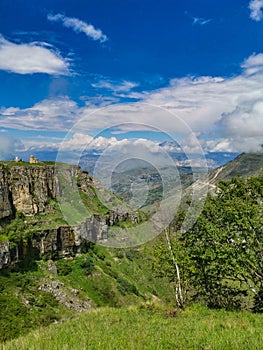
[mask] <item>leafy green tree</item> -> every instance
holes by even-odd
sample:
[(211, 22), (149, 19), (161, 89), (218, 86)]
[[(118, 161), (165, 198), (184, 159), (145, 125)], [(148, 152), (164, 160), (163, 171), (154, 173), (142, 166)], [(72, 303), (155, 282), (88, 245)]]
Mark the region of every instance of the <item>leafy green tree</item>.
[(246, 294), (248, 290), (255, 295), (255, 310), (259, 311), (263, 309), (263, 224), (263, 175), (246, 180), (239, 178), (226, 182), (221, 182), (218, 186), (217, 196), (208, 196), (203, 212), (192, 229), (182, 235), (182, 241), (192, 264), (192, 282), (199, 295), (203, 297), (211, 307), (240, 307), (242, 299)]
[(189, 299), (190, 291), (190, 285), (189, 280), (191, 265), (182, 243), (179, 239), (180, 233), (175, 230), (175, 227), (168, 227), (155, 245), (154, 248), (152, 258), (152, 267), (155, 274), (159, 277), (167, 277), (174, 287), (175, 293), (175, 300), (178, 307), (182, 308)]

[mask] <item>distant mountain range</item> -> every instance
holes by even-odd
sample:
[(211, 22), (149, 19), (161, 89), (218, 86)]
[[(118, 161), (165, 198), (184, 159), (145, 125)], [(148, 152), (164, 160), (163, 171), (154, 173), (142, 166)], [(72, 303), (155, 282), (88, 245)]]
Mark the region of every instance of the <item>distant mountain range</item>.
[[(208, 169), (216, 168), (228, 162), (238, 156), (241, 153), (233, 152), (205, 152), (199, 155), (195, 154), (186, 154), (183, 150), (181, 146), (175, 141), (163, 141), (158, 144), (160, 150), (167, 153), (173, 159), (177, 166), (190, 166), (190, 158), (195, 160), (195, 164), (196, 164), (198, 168), (198, 158), (205, 157), (207, 162)], [(90, 150), (82, 156), (81, 161), (85, 159), (85, 162), (89, 162), (93, 163), (95, 159), (100, 157), (100, 153), (96, 150)]]
[[(144, 206), (150, 205), (162, 199), (163, 193), (163, 181), (161, 176), (156, 169), (150, 168), (143, 168), (138, 166), (137, 169), (128, 169), (125, 171), (113, 173), (112, 180), (112, 190), (123, 198), (129, 203), (132, 195), (132, 186), (134, 183), (147, 180), (147, 184), (149, 191), (147, 199)], [(263, 174), (263, 153), (251, 154), (242, 153), (232, 160), (221, 166), (211, 170), (209, 173), (209, 186), (212, 190), (218, 182), (222, 180), (229, 180), (236, 177), (247, 177), (257, 175), (261, 173)], [(193, 168), (180, 166), (178, 169), (178, 175), (180, 178), (180, 183), (178, 183), (177, 179), (172, 177), (173, 170), (168, 168), (163, 169), (163, 173), (171, 178), (171, 188), (178, 186), (182, 186), (183, 191), (186, 191), (194, 186), (202, 185), (202, 179), (194, 183)], [(200, 169), (200, 173), (202, 173), (202, 169)]]
[[(237, 157), (240, 153), (226, 152), (209, 152), (204, 154), (207, 164), (208, 170), (214, 169), (219, 167), (227, 163)], [(173, 160), (175, 164), (178, 168), (183, 167), (191, 167), (191, 161), (185, 153), (180, 150), (180, 151), (174, 147), (166, 141), (158, 145), (165, 150)], [(80, 158), (79, 165), (91, 174), (93, 174), (94, 168), (98, 159), (100, 158), (100, 154), (97, 152), (91, 152), (89, 151)], [(129, 171), (137, 168), (140, 161), (134, 159), (133, 161), (131, 160), (122, 165), (119, 169), (119, 171)], [(202, 159), (203, 155), (194, 155), (189, 156), (194, 159), (193, 165), (196, 169), (201, 166), (203, 167), (203, 163)], [(111, 162), (109, 157), (108, 161)]]
[[(69, 161), (76, 164), (78, 163), (88, 171), (92, 174), (97, 161), (100, 157), (104, 150), (93, 149), (89, 149), (83, 154), (79, 160), (76, 152), (72, 151), (65, 153), (65, 160), (66, 158), (68, 163)], [(163, 151), (168, 153), (170, 157), (174, 160), (177, 166), (191, 166), (187, 155), (183, 151), (179, 144), (175, 141), (164, 141), (159, 143), (159, 146)], [(227, 163), (232, 160), (239, 155), (239, 153), (227, 152), (208, 152), (204, 153), (207, 163), (209, 169), (213, 169), (221, 166)], [(24, 160), (28, 160), (30, 155), (32, 154), (40, 160), (51, 161), (56, 161), (58, 152), (55, 150), (46, 151), (42, 149), (29, 149), (29, 150), (17, 152), (19, 153), (15, 155)], [(195, 166), (199, 166), (197, 160), (196, 155), (192, 155), (195, 159)], [(76, 159), (74, 158), (74, 154), (76, 154)], [(129, 167), (132, 165), (130, 161)]]

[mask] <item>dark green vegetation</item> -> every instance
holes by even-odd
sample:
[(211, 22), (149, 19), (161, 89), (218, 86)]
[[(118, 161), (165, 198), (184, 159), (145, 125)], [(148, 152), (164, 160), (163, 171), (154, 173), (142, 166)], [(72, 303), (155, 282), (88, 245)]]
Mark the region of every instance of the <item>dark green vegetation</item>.
[(257, 315), (246, 312), (227, 312), (223, 310), (211, 310), (199, 305), (194, 305), (176, 314), (163, 305), (152, 303), (135, 307), (114, 309), (108, 307), (81, 314), (77, 318), (65, 323), (39, 329), (25, 336), (4, 344), (3, 350), (37, 350), (41, 349), (46, 350), (62, 349), (67, 350), (117, 350), (124, 349), (131, 350), (135, 349), (142, 350), (183, 350), (187, 349), (196, 350), (204, 349), (215, 350), (257, 350), (262, 348), (262, 335), (263, 319), (261, 315)]
[(253, 311), (263, 311), (263, 204), (263, 176), (247, 179), (235, 179), (229, 182), (221, 182), (218, 187), (218, 197), (209, 196), (202, 214), (195, 226), (189, 233), (183, 235), (183, 239), (190, 258), (193, 263), (193, 275), (198, 294), (204, 296), (209, 306), (220, 307), (237, 308), (248, 307), (253, 295)]
[(19, 272), (18, 266), (13, 272), (5, 270), (1, 271), (0, 280), (0, 288), (1, 292), (0, 297), (0, 302), (1, 306), (0, 311), (0, 341), (16, 337), (22, 333), (28, 332), (30, 329), (48, 325), (53, 322), (62, 318), (70, 316), (70, 312), (64, 308), (54, 299), (50, 293), (39, 291), (38, 289), (41, 278), (43, 278), (43, 273), (37, 269), (37, 264), (30, 264), (31, 270), (36, 270), (29, 273), (25, 273), (23, 267), (20, 269), (24, 272)]
[(171, 258), (171, 252), (167, 251), (167, 244), (164, 237), (156, 246), (156, 253), (155, 270), (169, 277), (182, 292), (184, 301), (199, 300), (214, 308), (239, 309), (247, 309), (257, 312), (263, 312), (263, 175), (247, 179), (239, 178), (219, 183), (217, 190), (217, 195), (209, 195), (202, 212), (193, 228), (183, 233), (177, 230), (177, 226), (184, 214), (178, 215), (178, 219), (168, 231), (172, 246), (172, 250), (180, 272), (180, 281), (175, 270), (175, 266)]

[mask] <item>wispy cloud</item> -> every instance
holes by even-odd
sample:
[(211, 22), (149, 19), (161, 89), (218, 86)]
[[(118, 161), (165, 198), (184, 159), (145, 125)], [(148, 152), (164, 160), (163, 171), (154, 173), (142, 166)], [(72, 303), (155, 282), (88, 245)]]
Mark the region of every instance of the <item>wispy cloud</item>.
[(138, 99), (142, 98), (143, 94), (132, 90), (140, 84), (133, 82), (125, 80), (118, 82), (110, 80), (104, 80), (100, 80), (97, 82), (92, 84), (93, 87), (97, 89), (107, 90), (112, 92), (114, 96), (121, 98), (125, 98)]
[(244, 70), (245, 74), (250, 75), (257, 74), (255, 73), (263, 72), (263, 54), (261, 53), (259, 54), (254, 54), (249, 57), (243, 62), (241, 66)]
[(14, 147), (15, 141), (11, 134), (8, 133), (8, 132), (1, 130), (0, 131), (0, 159), (3, 160), (7, 160), (11, 159), (14, 155)]
[(115, 97), (111, 96), (98, 95), (94, 96), (86, 96), (84, 95), (80, 97), (81, 102), (82, 101), (85, 101), (85, 105), (91, 107), (96, 108), (94, 107), (99, 107), (99, 108), (108, 106), (120, 102), (120, 98)]
[(61, 14), (49, 14), (47, 17), (48, 20), (54, 22), (61, 22), (65, 27), (73, 29), (76, 33), (83, 33), (88, 37), (94, 40), (97, 40), (101, 42), (104, 42), (108, 40), (107, 36), (99, 29), (96, 29), (94, 26), (76, 18), (70, 17), (66, 17), (65, 15)]
[(62, 97), (60, 98), (43, 100), (37, 103), (32, 107), (23, 109), (11, 107), (0, 109), (1, 125), (4, 127), (9, 127), (22, 130), (55, 130), (60, 131), (69, 129), (74, 123), (78, 115), (78, 109), (76, 103), (67, 97)]
[(35, 42), (23, 44), (18, 44), (8, 41), (0, 33), (0, 69), (3, 70), (20, 74), (46, 73), (53, 75), (69, 75), (69, 63), (67, 59), (62, 58), (58, 51), (54, 50), (53, 46), (40, 42)]
[(249, 8), (251, 12), (250, 14), (250, 18), (256, 21), (258, 21), (262, 20), (263, 16), (262, 10), (263, 6), (263, 0), (251, 0), (249, 4)]
[(206, 19), (198, 17), (193, 17), (193, 25), (199, 25), (203, 26), (203, 25), (207, 24), (213, 20), (211, 19)]
[(133, 88), (138, 86), (138, 84), (134, 82), (126, 81), (126, 80), (119, 82), (114, 82), (110, 80), (101, 80), (96, 83), (93, 83), (92, 86), (96, 88), (105, 89), (107, 89), (116, 92), (128, 92), (132, 90)]

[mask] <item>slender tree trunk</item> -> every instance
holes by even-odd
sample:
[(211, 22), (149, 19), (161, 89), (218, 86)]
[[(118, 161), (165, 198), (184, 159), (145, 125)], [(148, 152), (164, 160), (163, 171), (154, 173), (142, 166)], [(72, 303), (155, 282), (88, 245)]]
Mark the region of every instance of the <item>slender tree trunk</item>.
[(170, 252), (173, 264), (175, 268), (176, 274), (175, 290), (175, 294), (176, 300), (178, 307), (182, 307), (184, 303), (184, 301), (181, 284), (180, 272), (179, 267), (176, 261), (172, 247), (169, 235), (170, 227), (168, 227), (165, 231), (166, 241), (167, 239), (168, 248)]

